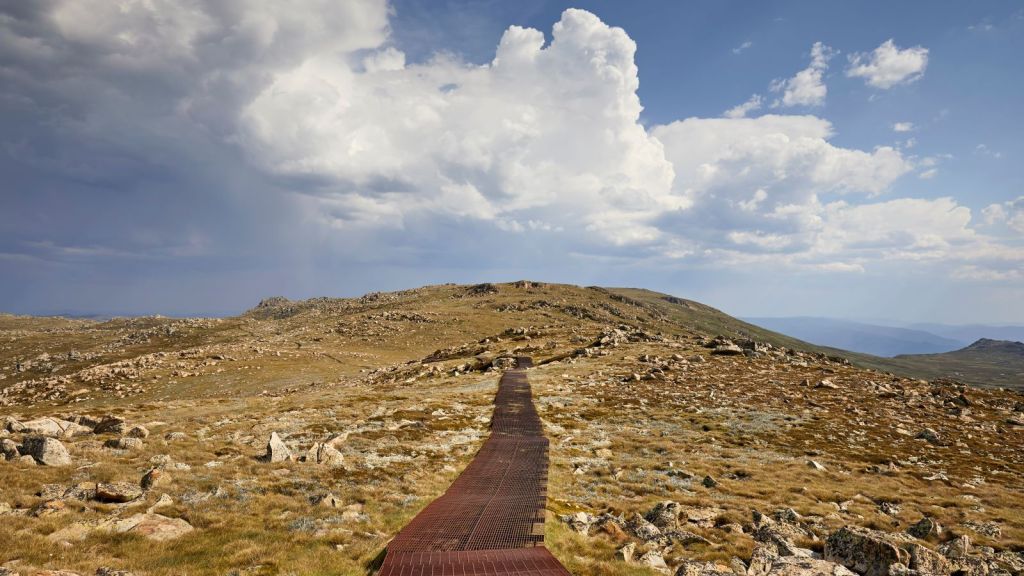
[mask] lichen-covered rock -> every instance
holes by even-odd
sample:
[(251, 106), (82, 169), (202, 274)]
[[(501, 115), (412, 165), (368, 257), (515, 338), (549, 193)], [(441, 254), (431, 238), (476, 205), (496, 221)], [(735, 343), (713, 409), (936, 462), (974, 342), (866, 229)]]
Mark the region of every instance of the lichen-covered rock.
[(591, 514), (581, 511), (573, 514), (563, 515), (560, 518), (569, 528), (578, 533), (586, 535), (588, 534), (591, 527), (597, 519)]
[(670, 570), (661, 554), (653, 550), (650, 550), (639, 557), (636, 561), (637, 563), (664, 574), (669, 574)]
[(769, 576), (856, 576), (856, 574), (843, 566), (829, 561), (804, 557), (789, 556), (776, 558), (767, 574)]
[(6, 460), (15, 460), (20, 457), (20, 455), (16, 443), (9, 439), (5, 438), (0, 441), (0, 455)]
[(829, 536), (825, 546), (824, 559), (832, 562), (836, 562), (864, 576), (887, 576), (892, 573), (911, 569), (932, 574), (945, 574), (949, 572), (948, 564), (942, 556), (921, 544), (912, 535), (900, 533), (890, 533), (862, 528), (846, 526)]
[(678, 528), (678, 519), (680, 511), (680, 506), (677, 502), (671, 501), (664, 501), (659, 503), (645, 515), (645, 519), (650, 522), (663, 531), (672, 530)]
[(838, 563), (864, 576), (888, 576), (891, 567), (897, 565), (908, 566), (910, 559), (909, 554), (902, 547), (914, 539), (908, 535), (897, 535), (855, 527), (843, 527), (830, 535), (826, 542), (824, 553), (825, 560)]
[(638, 514), (635, 513), (625, 524), (624, 528), (626, 532), (643, 541), (648, 542), (658, 540), (664, 537), (659, 528)]
[(735, 572), (731, 570), (721, 569), (713, 563), (709, 562), (703, 562), (688, 560), (679, 565), (675, 571), (674, 576), (722, 576), (731, 575)]
[(139, 487), (131, 483), (125, 482), (116, 482), (112, 483), (99, 483), (96, 487), (96, 499), (103, 502), (124, 503), (135, 500), (142, 496), (143, 492)]
[(104, 442), (104, 446), (108, 448), (122, 450), (137, 450), (142, 448), (144, 444), (142, 440), (138, 438), (122, 437), (123, 438), (110, 439)]
[(942, 533), (942, 527), (934, 520), (926, 516), (916, 523), (907, 529), (907, 533), (919, 539), (938, 538)]
[(31, 456), (37, 463), (49, 466), (63, 466), (70, 465), (72, 462), (70, 455), (65, 447), (60, 441), (53, 438), (42, 436), (33, 436), (25, 439), (20, 450), (21, 454)]
[(148, 437), (150, 433), (148, 429), (140, 425), (136, 425), (126, 432), (127, 437), (143, 439)]

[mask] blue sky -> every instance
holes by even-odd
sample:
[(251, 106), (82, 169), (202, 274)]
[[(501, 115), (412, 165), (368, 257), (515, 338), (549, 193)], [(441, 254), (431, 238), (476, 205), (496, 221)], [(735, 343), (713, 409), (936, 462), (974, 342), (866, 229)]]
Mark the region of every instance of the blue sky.
[(0, 8), (0, 272), (0, 310), (18, 312), (215, 314), (239, 312), (265, 296), (340, 296), (433, 283), (519, 279), (646, 287), (685, 296), (746, 316), (816, 315), (893, 322), (1024, 323), (1024, 175), (1021, 158), (1024, 7), (1017, 2), (932, 3), (681, 2), (465, 2), (356, 0), (263, 4), (239, 0), (107, 3), (100, 0), (58, 0)]

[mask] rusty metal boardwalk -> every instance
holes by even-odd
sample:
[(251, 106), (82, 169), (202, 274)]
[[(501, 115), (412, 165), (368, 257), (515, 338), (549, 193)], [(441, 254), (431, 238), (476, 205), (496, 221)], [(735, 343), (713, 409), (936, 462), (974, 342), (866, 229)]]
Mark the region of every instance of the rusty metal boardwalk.
[(533, 402), (525, 368), (530, 366), (530, 358), (519, 358), (517, 369), (507, 371), (500, 380), (491, 427), (491, 434), (472, 461), (445, 493), (422, 510), (389, 544), (379, 576), (502, 576), (506, 575), (553, 576), (568, 576), (569, 572), (543, 547), (544, 519), (548, 463), (548, 444)]

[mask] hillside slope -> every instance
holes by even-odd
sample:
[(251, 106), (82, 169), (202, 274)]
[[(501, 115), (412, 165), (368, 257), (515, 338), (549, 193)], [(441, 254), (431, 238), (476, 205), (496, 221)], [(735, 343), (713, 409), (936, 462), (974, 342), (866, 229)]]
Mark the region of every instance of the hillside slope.
[(1017, 342), (987, 339), (983, 338), (962, 349), (939, 354), (911, 355), (897, 356), (890, 361), (893, 370), (921, 374), (928, 378), (947, 377), (978, 385), (997, 386), (1024, 390), (1024, 344)]
[[(693, 559), (743, 567), (797, 549), (821, 552), (827, 537), (843, 529), (903, 532), (928, 515), (945, 529), (913, 541), (919, 557), (966, 535), (973, 544), (970, 565), (1011, 574), (1024, 570), (1021, 476), (1024, 472), (1024, 403), (1019, 393), (971, 388), (940, 380), (925, 382), (859, 367), (836, 354), (743, 322), (701, 304), (648, 291), (515, 282), (510, 284), (444, 285), (351, 298), (268, 299), (239, 317), (220, 319), (117, 318), (105, 322), (0, 316), (0, 565), (25, 575), (49, 568), (90, 575), (103, 565), (147, 575), (371, 574), (388, 541), (427, 503), (443, 493), (486, 438), (498, 376), (515, 355), (535, 358), (529, 377), (545, 431), (551, 441), (545, 543), (574, 574), (656, 575), (645, 565), (616, 558), (616, 548), (630, 545), (676, 568)], [(652, 531), (639, 514), (665, 527)], [(950, 558), (948, 574), (965, 561)]]

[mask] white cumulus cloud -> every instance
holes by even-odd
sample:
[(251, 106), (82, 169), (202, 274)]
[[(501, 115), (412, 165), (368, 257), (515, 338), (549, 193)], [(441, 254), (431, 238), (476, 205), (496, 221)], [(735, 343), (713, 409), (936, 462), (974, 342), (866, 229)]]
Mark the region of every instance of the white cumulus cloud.
[(982, 210), (982, 215), (987, 225), (1005, 224), (1008, 228), (1024, 235), (1024, 195), (1013, 200), (1007, 201), (1003, 203), (997, 203), (991, 204)]
[(824, 104), (827, 94), (827, 87), (824, 83), (824, 75), (828, 68), (828, 63), (836, 53), (833, 49), (817, 41), (811, 48), (811, 62), (809, 66), (790, 78), (776, 80), (770, 85), (770, 90), (774, 92), (781, 92), (781, 98), (772, 104), (776, 107), (781, 106), (789, 107), (796, 106), (820, 106)]
[(732, 108), (724, 112), (723, 115), (728, 118), (744, 118), (751, 112), (758, 110), (762, 107), (762, 97), (757, 94), (753, 94), (747, 101)]
[(857, 53), (849, 56), (849, 65), (846, 71), (848, 77), (861, 78), (870, 86), (881, 89), (888, 89), (901, 84), (910, 84), (923, 76), (928, 63), (928, 49), (920, 46), (902, 49), (895, 45), (893, 39), (888, 39), (870, 53)]

